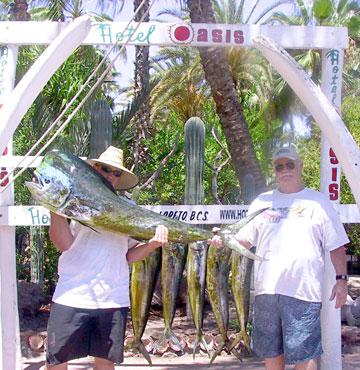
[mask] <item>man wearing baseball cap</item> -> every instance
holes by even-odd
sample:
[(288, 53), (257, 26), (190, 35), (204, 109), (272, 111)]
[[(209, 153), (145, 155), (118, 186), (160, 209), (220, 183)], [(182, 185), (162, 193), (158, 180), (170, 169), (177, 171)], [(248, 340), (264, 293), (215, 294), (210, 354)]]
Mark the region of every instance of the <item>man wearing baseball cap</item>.
[[(295, 364), (295, 369), (317, 369), (317, 359), (322, 354), (320, 317), (322, 284), (324, 268), (324, 254), (329, 251), (336, 273), (336, 278), (331, 296), (337, 309), (346, 303), (347, 289), (345, 253), (343, 245), (349, 242), (341, 221), (328, 199), (321, 193), (304, 187), (301, 181), (303, 162), (293, 146), (277, 148), (272, 155), (272, 162), (278, 184), (277, 189), (259, 195), (249, 207), (249, 214), (263, 208), (268, 208), (237, 233), (234, 237), (243, 245), (248, 248), (255, 246), (257, 255), (264, 257), (265, 261), (255, 261), (254, 281), (255, 287), (255, 295), (252, 340), (252, 349), (265, 360), (266, 369), (283, 370), (286, 364)], [(222, 244), (218, 237), (214, 235), (213, 244)]]
[[(115, 363), (123, 363), (123, 348), (128, 309), (130, 304), (129, 289), (129, 264), (143, 259), (157, 248), (168, 242), (168, 229), (163, 225), (158, 226), (153, 237), (146, 243), (141, 243), (124, 235), (87, 227), (73, 220), (69, 225), (66, 219), (51, 212), (50, 239), (62, 253), (59, 259), (58, 269), (59, 279), (53, 297), (51, 311), (48, 323), (46, 369), (66, 370), (68, 361), (88, 356), (94, 356), (94, 369), (111, 370), (115, 369)], [(110, 146), (99, 158), (86, 160), (98, 174), (105, 178), (114, 191), (132, 188), (138, 183), (138, 177), (125, 167), (123, 161), (123, 150)]]

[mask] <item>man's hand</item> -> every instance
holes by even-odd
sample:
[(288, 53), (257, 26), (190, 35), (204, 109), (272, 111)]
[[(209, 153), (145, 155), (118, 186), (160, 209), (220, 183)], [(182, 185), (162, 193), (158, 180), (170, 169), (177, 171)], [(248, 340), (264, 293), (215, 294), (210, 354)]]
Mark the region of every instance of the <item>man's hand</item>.
[(149, 240), (148, 244), (152, 244), (150, 245), (155, 248), (159, 247), (168, 243), (168, 231), (167, 227), (163, 226), (164, 225), (159, 225), (156, 229), (155, 231), (155, 235)]
[(223, 245), (223, 243), (221, 237), (215, 234), (220, 230), (220, 228), (216, 227), (215, 226), (212, 230), (212, 231), (215, 235), (214, 236), (213, 238), (207, 240), (207, 243), (208, 245), (213, 244), (219, 247)]
[(136, 246), (134, 248), (130, 248), (127, 253), (126, 256), (128, 263), (138, 262), (146, 257), (156, 249), (168, 243), (168, 230), (164, 225), (159, 225), (156, 229), (153, 237), (146, 243), (140, 243)]
[(332, 290), (332, 295), (331, 293), (330, 301), (334, 300), (335, 296), (336, 297), (335, 306), (335, 308), (340, 308), (345, 305), (347, 297), (348, 292), (347, 281), (345, 280), (337, 280)]

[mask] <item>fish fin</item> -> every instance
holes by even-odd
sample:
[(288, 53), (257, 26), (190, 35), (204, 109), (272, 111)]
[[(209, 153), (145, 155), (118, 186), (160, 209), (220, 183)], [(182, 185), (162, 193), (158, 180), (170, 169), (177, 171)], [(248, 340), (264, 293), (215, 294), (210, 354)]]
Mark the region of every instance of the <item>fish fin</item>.
[(92, 230), (97, 233), (100, 234), (100, 232), (91, 226), (80, 221), (78, 221), (80, 224), (91, 229)]
[(221, 235), (222, 240), (224, 245), (229, 248), (238, 253), (248, 258), (259, 261), (265, 261), (268, 260), (264, 258), (257, 255), (253, 253), (248, 249), (239, 243), (233, 236), (225, 235)]

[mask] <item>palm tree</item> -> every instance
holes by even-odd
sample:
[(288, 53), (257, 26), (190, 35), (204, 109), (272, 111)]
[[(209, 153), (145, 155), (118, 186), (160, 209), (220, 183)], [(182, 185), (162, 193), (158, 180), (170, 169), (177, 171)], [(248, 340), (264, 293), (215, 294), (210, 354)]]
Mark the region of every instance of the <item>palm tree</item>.
[[(350, 46), (356, 45), (360, 37), (360, 6), (357, 0), (342, 0), (338, 1), (332, 0), (313, 0), (307, 7), (303, 0), (292, 0), (295, 10), (294, 15), (290, 16), (280, 12), (276, 12), (265, 22), (271, 24), (313, 26), (337, 26), (348, 27), (350, 39)], [(300, 105), (294, 93), (282, 79), (278, 76), (276, 89), (279, 94), (277, 107), (284, 120), (290, 121), (293, 114), (300, 111), (301, 114), (306, 114), (304, 107)], [(297, 61), (308, 73), (316, 83), (320, 84), (321, 72), (321, 55), (319, 51), (315, 50), (299, 50), (291, 53)], [(344, 73), (344, 81), (346, 85), (351, 85), (353, 79)], [(349, 57), (352, 53), (347, 53), (344, 58)]]
[[(267, 107), (268, 109), (264, 110), (264, 115), (269, 123), (276, 118), (271, 110), (273, 95), (273, 81), (271, 67), (258, 50), (251, 48), (227, 47), (225, 49), (226, 57), (228, 61), (231, 74), (238, 94), (242, 101), (247, 101), (247, 103), (260, 109)], [(278, 6), (288, 1), (279, 1), (263, 9), (259, 16), (254, 19), (254, 13), (260, 4), (259, 0), (251, 8), (249, 14), (245, 15), (244, 9), (245, 5), (245, 0), (239, 2), (235, 0), (212, 0), (214, 15), (216, 23), (231, 24), (242, 24), (259, 23), (262, 18)]]
[(166, 119), (170, 112), (175, 112), (180, 119), (185, 122), (191, 117), (195, 116), (203, 118), (204, 112), (203, 105), (209, 101), (212, 101), (211, 94), (208, 86), (204, 81), (204, 75), (199, 55), (195, 48), (185, 47), (173, 47), (167, 48), (163, 47), (156, 56), (152, 58), (152, 68), (157, 72), (153, 75), (161, 80), (152, 92), (151, 100), (152, 112), (152, 121)]
[[(134, 168), (137, 174), (139, 162), (144, 162), (146, 158), (144, 158), (146, 150), (146, 148), (142, 147), (141, 140), (150, 138), (150, 95), (145, 100), (140, 108), (136, 113), (134, 119), (134, 124), (135, 128), (133, 140)], [(150, 81), (149, 50), (149, 46), (135, 46), (135, 97), (140, 95), (141, 91), (148, 88)], [(145, 22), (149, 22), (149, 13), (146, 14), (149, 8), (149, 3), (147, 0), (140, 9), (142, 0), (134, 0), (134, 8), (135, 12), (139, 7), (139, 12), (135, 16), (135, 21), (139, 22), (145, 14), (143, 21)]]

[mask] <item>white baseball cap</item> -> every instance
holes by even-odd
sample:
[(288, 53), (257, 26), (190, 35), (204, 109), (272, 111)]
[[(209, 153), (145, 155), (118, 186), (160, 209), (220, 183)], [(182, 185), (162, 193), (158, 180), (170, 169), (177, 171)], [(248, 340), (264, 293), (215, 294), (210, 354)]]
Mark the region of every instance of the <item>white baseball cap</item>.
[(283, 158), (288, 158), (292, 160), (300, 160), (300, 157), (296, 150), (291, 146), (287, 146), (289, 147), (284, 147), (276, 149), (273, 154), (272, 157), (272, 163), (274, 164), (278, 159)]

